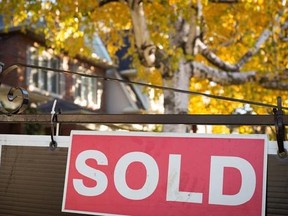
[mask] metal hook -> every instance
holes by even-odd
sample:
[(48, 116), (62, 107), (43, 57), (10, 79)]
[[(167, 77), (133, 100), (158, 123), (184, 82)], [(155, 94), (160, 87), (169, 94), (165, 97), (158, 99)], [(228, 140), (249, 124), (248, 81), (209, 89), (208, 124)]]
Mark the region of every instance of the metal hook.
[[(52, 108), (51, 113), (51, 141), (49, 145), (50, 150), (54, 151), (57, 147), (57, 143), (54, 139), (55, 126), (55, 122), (57, 122), (57, 115), (55, 111), (55, 108), (57, 101), (55, 98)], [(58, 135), (58, 132), (55, 133)]]
[(279, 95), (277, 98), (277, 108), (273, 108), (274, 117), (276, 133), (278, 148), (278, 155), (280, 158), (284, 158), (287, 157), (287, 151), (284, 147), (285, 133), (285, 127), (283, 119), (284, 113), (282, 109), (282, 99)]

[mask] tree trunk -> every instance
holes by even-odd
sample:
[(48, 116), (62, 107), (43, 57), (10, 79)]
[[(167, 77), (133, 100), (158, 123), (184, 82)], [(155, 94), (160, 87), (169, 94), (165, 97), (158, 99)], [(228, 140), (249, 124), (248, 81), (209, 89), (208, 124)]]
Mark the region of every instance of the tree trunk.
[[(191, 12), (189, 20), (185, 19), (179, 15), (178, 21), (175, 22), (176, 31), (169, 37), (171, 45), (183, 49), (183, 53), (194, 56), (199, 53), (211, 63), (213, 67), (207, 65), (201, 62), (197, 62), (187, 59), (183, 56), (179, 61), (179, 67), (178, 71), (174, 72), (171, 67), (167, 53), (156, 46), (151, 39), (143, 7), (144, 1), (140, 0), (101, 0), (102, 4), (114, 1), (126, 2), (130, 10), (135, 39), (135, 43), (138, 55), (141, 62), (145, 67), (156, 67), (162, 72), (163, 84), (166, 87), (170, 87), (183, 90), (189, 90), (190, 78), (192, 76), (199, 78), (207, 79), (223, 85), (238, 84), (242, 84), (249, 81), (257, 81), (263, 86), (268, 87), (277, 87), (281, 86), (284, 90), (288, 86), (283, 83), (283, 79), (273, 79), (272, 82), (270, 76), (262, 77), (257, 77), (257, 71), (241, 72), (241, 68), (258, 52), (260, 48), (268, 39), (272, 35), (271, 26), (280, 26), (280, 19), (285, 11), (286, 5), (286, 1), (282, 0), (282, 6), (271, 22), (263, 31), (253, 45), (235, 64), (231, 64), (218, 57), (205, 43), (202, 38), (202, 5), (201, 0), (197, 0), (197, 4), (191, 5)], [(165, 114), (184, 114), (188, 113), (189, 95), (172, 91), (164, 90), (164, 104)], [(190, 132), (191, 125), (164, 125), (163, 130), (167, 132)]]
[[(187, 114), (188, 112), (189, 96), (191, 95), (177, 92), (176, 92), (165, 90), (164, 93), (164, 104), (165, 114)], [(189, 90), (190, 82), (190, 76), (189, 69), (190, 71), (190, 66), (186, 64), (185, 63), (184, 59), (182, 59), (179, 63), (179, 70), (174, 73), (172, 79), (163, 79), (163, 85), (166, 87), (171, 87), (184, 90)], [(163, 126), (163, 131), (168, 132), (190, 132), (191, 128), (191, 125), (176, 125), (168, 124)]]

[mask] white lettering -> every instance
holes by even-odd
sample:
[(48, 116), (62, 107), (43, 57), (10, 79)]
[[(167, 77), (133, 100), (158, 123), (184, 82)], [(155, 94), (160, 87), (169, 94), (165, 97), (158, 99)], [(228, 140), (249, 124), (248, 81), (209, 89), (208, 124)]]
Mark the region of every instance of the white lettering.
[[(249, 201), (252, 197), (256, 188), (256, 174), (254, 169), (248, 161), (240, 157), (224, 156), (211, 156), (210, 168), (209, 195), (208, 204), (235, 206), (243, 204)], [(159, 180), (159, 169), (157, 163), (153, 157), (146, 153), (142, 152), (129, 152), (121, 157), (116, 164), (114, 171), (114, 183), (117, 191), (124, 197), (131, 200), (142, 200), (153, 194), (157, 187)], [(105, 173), (92, 167), (87, 164), (88, 159), (96, 161), (98, 165), (108, 165), (108, 160), (106, 156), (103, 152), (96, 150), (87, 150), (80, 153), (77, 157), (75, 163), (76, 170), (82, 175), (90, 180), (95, 181), (95, 185), (91, 186), (85, 185), (85, 179), (79, 178), (73, 179), (73, 185), (75, 189), (80, 195), (87, 196), (98, 196), (106, 191), (108, 184), (108, 179)], [(203, 203), (203, 193), (197, 192), (180, 191), (181, 161), (181, 154), (170, 154), (168, 164), (167, 188), (166, 197), (166, 201), (196, 203)], [(139, 162), (144, 165), (146, 172), (146, 177), (143, 186), (139, 189), (132, 189), (127, 183), (126, 175), (129, 165), (135, 162)], [(224, 173), (225, 168), (235, 168), (241, 173), (241, 183), (239, 191), (234, 194), (224, 194), (223, 190), (224, 186)]]
[(87, 150), (82, 152), (77, 156), (75, 164), (77, 171), (84, 176), (93, 180), (97, 183), (96, 185), (92, 187), (88, 187), (84, 185), (83, 180), (84, 179), (73, 179), (73, 185), (76, 191), (80, 194), (84, 196), (96, 196), (101, 194), (106, 190), (108, 183), (107, 176), (102, 172), (87, 165), (86, 162), (87, 159), (93, 159), (97, 161), (99, 165), (108, 165), (108, 161), (107, 158), (104, 153), (101, 152), (96, 150)]
[[(250, 200), (254, 193), (256, 186), (256, 175), (254, 170), (251, 164), (246, 160), (242, 158), (238, 157), (213, 156), (211, 157), (210, 183), (209, 188), (209, 204), (224, 205), (228, 205), (233, 206), (240, 205)], [(238, 193), (233, 195), (227, 195), (223, 194), (224, 174), (224, 167), (231, 167), (235, 168), (239, 170), (241, 174), (242, 180), (240, 189)]]
[(168, 176), (167, 183), (167, 189), (166, 200), (168, 201), (183, 202), (198, 203), (202, 203), (203, 195), (202, 193), (192, 192), (187, 192), (179, 191), (180, 177), (181, 159), (181, 155), (180, 155), (173, 154), (169, 155)]
[[(159, 170), (156, 161), (149, 154), (141, 152), (130, 152), (121, 157), (117, 163), (114, 172), (114, 180), (115, 186), (119, 193), (124, 197), (128, 199), (135, 200), (141, 200), (146, 198), (150, 196), (155, 190), (158, 184), (159, 176)], [(142, 188), (138, 189), (132, 189), (127, 185), (126, 178), (126, 172), (129, 165), (134, 162), (140, 162), (145, 166), (146, 170), (146, 180)]]

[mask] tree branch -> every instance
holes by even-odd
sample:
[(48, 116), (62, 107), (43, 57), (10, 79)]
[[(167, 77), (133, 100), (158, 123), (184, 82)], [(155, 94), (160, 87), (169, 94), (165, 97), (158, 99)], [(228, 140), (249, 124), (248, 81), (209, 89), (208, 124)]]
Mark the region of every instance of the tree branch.
[(98, 3), (99, 1), (99, 5), (100, 7), (112, 2), (119, 2), (122, 0), (99, 0)]
[(197, 20), (197, 14), (199, 9), (195, 8), (192, 7), (191, 16), (189, 24), (189, 32), (187, 38), (187, 40), (185, 44), (185, 53), (192, 55), (194, 55), (194, 47), (196, 38), (199, 37), (200, 32), (199, 27), (196, 22), (200, 20)]
[(229, 72), (210, 67), (199, 62), (192, 61), (190, 64), (192, 75), (195, 77), (209, 80), (217, 83), (223, 85), (242, 84), (247, 82), (248, 81), (254, 81), (256, 78), (256, 73), (255, 71), (245, 72)]
[(230, 64), (226, 62), (221, 59), (209, 49), (208, 49), (207, 45), (205, 45), (198, 37), (195, 44), (197, 46), (199, 50), (203, 57), (204, 57), (212, 64), (216, 66), (220, 69), (229, 72), (234, 72), (239, 71), (240, 67), (236, 64)]
[[(288, 84), (286, 82), (287, 79), (279, 78), (279, 76), (275, 76), (271, 79), (271, 75), (257, 76), (257, 71), (240, 72), (240, 68), (258, 52), (262, 44), (264, 44), (272, 33), (270, 29), (273, 23), (280, 24), (280, 18), (283, 14), (285, 4), (283, 4), (283, 8), (278, 12), (274, 19), (267, 28), (265, 28), (255, 43), (242, 57), (237, 64), (230, 64), (222, 60), (207, 47), (197, 35), (197, 29), (194, 25), (197, 18), (195, 13), (187, 31), (186, 27), (182, 26), (180, 32), (182, 32), (177, 41), (183, 41), (183, 32), (186, 37), (186, 42), (192, 43), (193, 42), (203, 56), (211, 63), (218, 68), (214, 68), (203, 64), (202, 63), (193, 61), (189, 62), (191, 70), (190, 71), (194, 77), (206, 79), (213, 81), (222, 85), (241, 84), (251, 81), (258, 83), (265, 88), (288, 90)], [(155, 46), (150, 38), (150, 34), (148, 29), (144, 12), (142, 0), (126, 0), (129, 7), (133, 24), (133, 28), (136, 42), (136, 47), (141, 61), (144, 66), (161, 68), (163, 78), (171, 77), (171, 69), (169, 65), (169, 60), (164, 51)], [(123, 2), (124, 0), (104, 0), (98, 3), (102, 5), (115, 1)], [(192, 47), (185, 45), (190, 52)], [(187, 23), (182, 23), (182, 25), (187, 25)]]
[(269, 28), (266, 28), (262, 33), (258, 39), (257, 40), (253, 47), (250, 48), (242, 57), (238, 62), (237, 64), (239, 68), (240, 68), (252, 58), (259, 50), (262, 44), (264, 44), (271, 34), (272, 33), (270, 29), (269, 31)]
[(166, 78), (171, 76), (170, 65), (166, 53), (158, 47), (152, 42), (146, 21), (142, 0), (127, 0), (131, 15), (133, 26), (134, 33), (135, 37), (136, 46), (139, 58), (142, 64), (147, 67), (153, 67), (160, 68), (162, 72), (162, 77)]
[[(259, 84), (263, 87), (268, 89), (281, 90), (288, 90), (288, 81), (287, 77), (280, 76), (273, 74), (266, 74), (265, 76), (261, 76), (259, 79)], [(274, 77), (272, 78), (270, 77), (274, 75)]]
[(238, 62), (237, 64), (239, 67), (239, 68), (241, 67), (251, 59), (253, 55), (254, 55), (258, 52), (261, 47), (261, 45), (265, 43), (272, 33), (271, 29), (273, 26), (274, 25), (280, 25), (280, 19), (283, 14), (284, 14), (286, 7), (286, 0), (282, 0), (282, 8), (280, 8), (278, 12), (274, 18), (274, 20), (270, 22), (268, 26), (263, 31), (259, 37), (256, 41), (253, 47), (250, 48), (243, 56)]
[(208, 66), (199, 62), (192, 62), (191, 60), (190, 65), (191, 71), (190, 69), (191, 76), (202, 79), (207, 79), (211, 81), (215, 82), (221, 85), (238, 85), (243, 84), (249, 82), (256, 82), (264, 88), (271, 89), (284, 90), (288, 90), (288, 76), (268, 73), (265, 73), (265, 75), (259, 75), (256, 71), (240, 72), (228, 72), (211, 67)]
[(135, 37), (136, 47), (138, 52), (139, 58), (142, 64), (147, 67), (152, 67), (155, 65), (156, 57), (155, 55), (156, 51), (156, 47), (153, 43), (150, 38), (150, 33), (147, 26), (143, 5), (142, 1), (138, 0), (128, 0), (128, 3), (131, 15), (133, 26), (134, 33)]
[(199, 48), (200, 52), (209, 62), (217, 67), (222, 70), (229, 72), (235, 72), (239, 71), (242, 66), (250, 60), (259, 50), (261, 46), (265, 43), (272, 33), (272, 31), (270, 30), (273, 25), (279, 25), (280, 23), (280, 17), (284, 14), (285, 8), (284, 0), (282, 6), (276, 15), (273, 21), (271, 21), (267, 27), (263, 31), (258, 38), (255, 43), (240, 59), (237, 64), (230, 64), (226, 62), (221, 59), (207, 47), (207, 45), (199, 39), (198, 38), (195, 45)]

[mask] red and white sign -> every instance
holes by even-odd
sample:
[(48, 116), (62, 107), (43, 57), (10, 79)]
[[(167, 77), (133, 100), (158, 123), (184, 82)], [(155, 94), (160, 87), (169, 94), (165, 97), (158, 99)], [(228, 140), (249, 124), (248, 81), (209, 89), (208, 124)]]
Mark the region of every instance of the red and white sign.
[(265, 215), (267, 148), (266, 136), (237, 136), (229, 135), (225, 136), (180, 134), (156, 134), (136, 133), (117, 134), (79, 132), (71, 134), (72, 140), (68, 155), (65, 185), (62, 210), (68, 212), (102, 215), (125, 215), (148, 216), (155, 215), (160, 216), (179, 215), (183, 216), (187, 215), (252, 216)]

